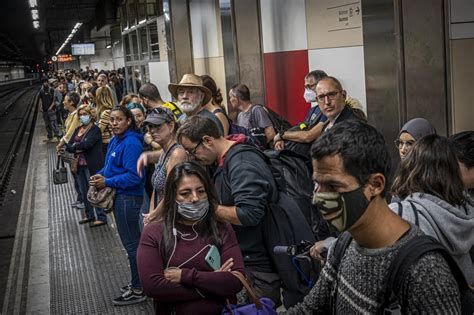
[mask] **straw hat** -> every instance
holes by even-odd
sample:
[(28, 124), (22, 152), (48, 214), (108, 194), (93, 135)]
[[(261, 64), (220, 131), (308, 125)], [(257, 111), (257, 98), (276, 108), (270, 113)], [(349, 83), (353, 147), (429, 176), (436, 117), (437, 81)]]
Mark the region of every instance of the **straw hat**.
[(210, 100), (212, 96), (212, 94), (210, 90), (204, 86), (203, 85), (201, 77), (194, 74), (184, 74), (179, 84), (176, 84), (172, 83), (168, 85), (168, 88), (172, 96), (176, 99), (178, 99), (177, 91), (179, 87), (195, 87), (201, 90), (204, 94), (204, 98), (202, 102), (202, 106), (203, 105), (207, 104)]

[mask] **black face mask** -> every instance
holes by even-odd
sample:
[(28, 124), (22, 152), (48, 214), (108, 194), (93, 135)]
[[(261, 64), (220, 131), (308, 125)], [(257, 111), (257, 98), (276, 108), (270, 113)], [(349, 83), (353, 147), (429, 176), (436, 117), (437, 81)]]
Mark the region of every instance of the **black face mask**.
[(356, 223), (359, 218), (364, 214), (373, 198), (369, 202), (363, 192), (363, 186), (362, 186), (352, 191), (340, 193), (338, 192), (318, 192), (313, 195), (313, 203), (321, 212), (324, 218), (340, 232), (346, 231)]

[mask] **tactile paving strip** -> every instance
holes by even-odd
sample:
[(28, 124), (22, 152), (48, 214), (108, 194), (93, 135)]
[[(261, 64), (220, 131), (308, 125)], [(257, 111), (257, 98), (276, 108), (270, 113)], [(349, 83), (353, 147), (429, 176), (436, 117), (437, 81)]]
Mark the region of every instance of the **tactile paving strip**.
[(49, 159), (49, 181), (50, 205), (49, 220), (50, 228), (49, 232), (50, 264), (51, 314), (154, 314), (151, 298), (144, 303), (130, 306), (116, 306), (112, 305), (112, 299), (120, 295), (120, 288), (130, 282), (130, 273), (126, 253), (121, 243), (111, 215), (107, 216), (110, 224), (91, 229), (88, 225), (79, 225), (78, 222), (81, 218), (81, 211), (71, 207), (70, 204), (75, 201), (76, 195), (71, 174), (67, 184), (59, 185), (54, 185), (52, 179), (52, 171), (56, 164), (55, 146), (49, 143), (48, 147)]

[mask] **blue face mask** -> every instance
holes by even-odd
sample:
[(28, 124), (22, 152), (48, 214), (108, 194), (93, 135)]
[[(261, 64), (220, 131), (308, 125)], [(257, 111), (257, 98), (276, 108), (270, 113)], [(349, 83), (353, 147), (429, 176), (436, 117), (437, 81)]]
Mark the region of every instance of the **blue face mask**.
[(79, 117), (80, 121), (82, 125), (88, 125), (90, 122), (90, 116), (88, 115), (83, 115)]

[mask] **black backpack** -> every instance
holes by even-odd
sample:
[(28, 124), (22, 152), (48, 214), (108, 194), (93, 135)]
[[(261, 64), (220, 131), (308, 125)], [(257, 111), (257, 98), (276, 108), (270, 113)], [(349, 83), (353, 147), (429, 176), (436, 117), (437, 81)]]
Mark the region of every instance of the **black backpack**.
[(312, 197), (314, 185), (312, 179), (311, 166), (308, 160), (307, 160), (299, 154), (289, 150), (265, 150), (264, 153), (269, 160), (274, 179), (278, 187), (279, 191), (283, 192), (291, 197), (295, 201), (309, 223), (311, 224)]
[[(447, 262), (450, 268), (452, 273), (458, 284), (461, 295), (461, 304), (462, 314), (468, 314), (472, 315), (474, 311), (474, 296), (468, 285), (467, 281), (459, 267), (453, 258), (445, 248), (433, 237), (426, 235), (420, 235), (410, 240), (401, 247), (397, 255), (390, 265), (386, 282), (384, 288), (384, 299), (381, 314), (402, 314), (402, 309), (398, 298), (404, 279), (408, 276), (408, 272), (411, 266), (427, 253), (434, 251), (440, 253)], [(337, 272), (345, 252), (352, 240), (352, 236), (347, 232), (341, 234), (336, 243), (333, 253), (333, 266)], [(331, 290), (331, 304), (332, 314), (336, 313), (336, 302), (337, 287)]]
[(223, 113), (226, 117), (229, 124), (229, 128), (228, 135), (232, 135), (241, 134), (245, 135), (247, 138), (249, 143), (259, 148), (263, 148), (261, 145), (259, 140), (254, 137), (250, 131), (246, 128), (242, 126), (240, 126), (234, 123), (227, 115), (223, 109), (220, 108), (213, 110), (213, 114), (219, 113)]
[[(294, 141), (288, 140), (284, 140), (285, 148), (285, 149), (293, 151), (299, 154), (304, 157), (310, 161), (311, 161), (311, 153), (310, 153), (313, 142), (307, 143), (296, 142)], [(317, 118), (314, 119), (314, 123), (303, 128), (300, 127), (301, 125), (294, 126), (288, 129), (288, 131), (306, 131), (310, 130), (314, 127), (319, 123), (321, 118), (324, 115), (320, 112), (317, 117)]]
[[(226, 159), (228, 161), (239, 152), (246, 151), (258, 152), (267, 163), (271, 170), (276, 182), (278, 189), (278, 200), (272, 202), (268, 202), (267, 210), (262, 222), (263, 236), (267, 252), (274, 267), (282, 280), (283, 296), (283, 302), (286, 308), (288, 308), (302, 301), (316, 281), (320, 271), (320, 264), (311, 260), (303, 261), (298, 261), (298, 267), (305, 276), (302, 276), (297, 270), (291, 257), (279, 254), (274, 254), (272, 249), (276, 246), (287, 246), (299, 244), (303, 239), (313, 243), (315, 242), (311, 228), (304, 214), (289, 192), (295, 193), (298, 188), (284, 185), (284, 179), (289, 177), (289, 173), (283, 170), (281, 174), (276, 165), (279, 158), (275, 156), (270, 158), (255, 147), (247, 144), (240, 144), (241, 148), (229, 153)], [(223, 170), (224, 176), (228, 180), (227, 171), (225, 162)], [(272, 156), (271, 152), (267, 153)]]
[(267, 141), (264, 129), (257, 126), (255, 126), (255, 114), (254, 110), (259, 107), (263, 108), (268, 115), (272, 124), (273, 128), (274, 128), (276, 133), (290, 129), (292, 127), (290, 123), (280, 115), (266, 106), (259, 104), (255, 104), (250, 108), (251, 112), (249, 122), (251, 127), (250, 130), (251, 134), (257, 139), (258, 139), (260, 143), (263, 147), (267, 147)]

